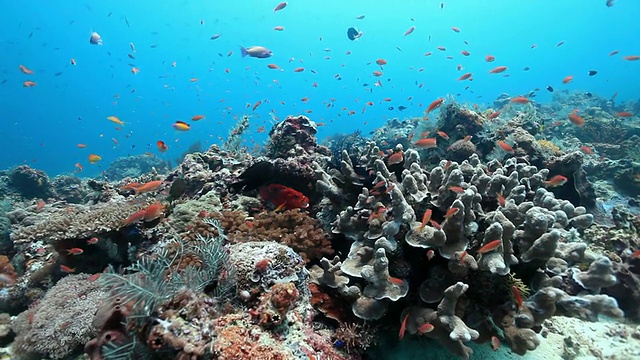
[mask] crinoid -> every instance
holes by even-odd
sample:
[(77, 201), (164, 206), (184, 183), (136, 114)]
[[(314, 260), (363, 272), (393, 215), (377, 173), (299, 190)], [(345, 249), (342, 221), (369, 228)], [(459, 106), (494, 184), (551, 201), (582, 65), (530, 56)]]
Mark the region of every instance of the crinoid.
[(361, 353), (367, 349), (375, 342), (375, 336), (376, 338), (375, 330), (366, 325), (342, 322), (333, 335), (334, 343), (338, 347), (343, 347), (346, 352), (350, 354)]

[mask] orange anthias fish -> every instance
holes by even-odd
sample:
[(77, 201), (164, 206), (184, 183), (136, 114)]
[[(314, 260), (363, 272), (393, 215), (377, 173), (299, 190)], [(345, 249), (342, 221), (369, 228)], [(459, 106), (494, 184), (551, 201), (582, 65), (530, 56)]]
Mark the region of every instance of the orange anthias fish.
[(146, 213), (146, 209), (142, 209), (134, 213), (126, 219), (123, 221), (124, 226), (127, 226), (137, 222), (145, 218)]
[(507, 152), (512, 152), (515, 150), (510, 145), (505, 142), (501, 140), (497, 140), (496, 143), (501, 149)]
[(567, 84), (571, 82), (572, 82), (573, 78), (573, 76), (571, 75), (569, 75), (565, 77), (562, 81), (563, 84)]
[(401, 325), (399, 333), (399, 340), (402, 340), (404, 336), (405, 333), (407, 320), (410, 314), (410, 312), (407, 312), (401, 323)]
[(621, 117), (631, 117), (634, 115), (631, 112), (623, 111), (619, 112), (616, 112), (616, 116)]
[(442, 105), (445, 99), (443, 98), (439, 98), (432, 102), (428, 107), (426, 111), (427, 114), (436, 109)]
[(29, 69), (23, 65), (19, 65), (20, 70), (25, 74), (33, 74), (34, 72), (34, 71)]
[(558, 187), (564, 185), (568, 180), (565, 176), (561, 175), (556, 175), (549, 180), (545, 181), (545, 183), (547, 187)]
[(425, 149), (437, 147), (437, 139), (435, 138), (424, 138), (419, 140), (414, 143), (414, 146)]
[(70, 255), (81, 255), (84, 251), (84, 250), (80, 248), (74, 247), (75, 248), (67, 249), (67, 254)]
[(418, 329), (418, 333), (423, 334), (429, 333), (434, 330), (435, 327), (430, 323), (423, 323)]
[(523, 299), (519, 289), (516, 285), (512, 285), (512, 290), (513, 294), (518, 310), (521, 310), (523, 306)]
[(302, 193), (292, 188), (279, 184), (270, 184), (259, 189), (259, 194), (262, 199), (269, 202), (282, 209), (308, 208), (309, 204), (309, 199)]
[(490, 242), (481, 247), (478, 251), (478, 253), (483, 254), (490, 252), (496, 249), (502, 244), (502, 240), (501, 239), (497, 239)]
[(162, 217), (165, 208), (163, 204), (159, 203), (155, 203), (150, 205), (145, 209), (144, 220), (145, 222), (149, 222), (157, 219)]
[(393, 165), (398, 164), (404, 161), (403, 155), (403, 151), (399, 151), (395, 153), (390, 155), (387, 159), (387, 163), (389, 166)]
[(203, 115), (196, 115), (191, 118), (192, 121), (198, 121), (203, 119), (206, 117)]
[(459, 212), (460, 209), (458, 208), (451, 208), (449, 209), (448, 209), (445, 215), (445, 219), (449, 220), (452, 217)]
[(144, 184), (134, 189), (136, 194), (140, 194), (153, 191), (160, 187), (164, 181), (158, 180), (154, 181), (151, 181)]
[(506, 66), (499, 66), (489, 71), (492, 74), (501, 73), (507, 70), (509, 68)]
[(430, 222), (432, 214), (432, 210), (431, 209), (427, 209), (429, 210), (426, 210), (423, 216), (423, 218), (419, 228), (419, 230), (423, 230), (426, 225), (426, 224)]
[(485, 61), (488, 62), (493, 62), (495, 59), (495, 57), (491, 55), (486, 55), (485, 57)]
[(459, 76), (458, 81), (466, 80), (470, 78), (471, 78), (472, 74), (473, 73), (467, 73), (463, 74), (460, 78)]
[(516, 96), (518, 97), (511, 98), (510, 102), (520, 104), (524, 104), (529, 103), (529, 99), (527, 97), (521, 96)]

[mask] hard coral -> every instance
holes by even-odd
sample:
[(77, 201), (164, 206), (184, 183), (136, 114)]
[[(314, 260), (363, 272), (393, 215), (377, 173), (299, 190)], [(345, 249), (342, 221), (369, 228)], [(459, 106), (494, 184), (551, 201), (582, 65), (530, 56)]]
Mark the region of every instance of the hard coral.
[(289, 246), (297, 252), (308, 262), (333, 253), (330, 242), (318, 222), (307, 213), (298, 209), (294, 209), (281, 212), (262, 212), (255, 216), (252, 220), (248, 220), (247, 216), (241, 212), (227, 211), (212, 216), (220, 220), (222, 226), (228, 234), (230, 243), (253, 241), (276, 241), (282, 244)]

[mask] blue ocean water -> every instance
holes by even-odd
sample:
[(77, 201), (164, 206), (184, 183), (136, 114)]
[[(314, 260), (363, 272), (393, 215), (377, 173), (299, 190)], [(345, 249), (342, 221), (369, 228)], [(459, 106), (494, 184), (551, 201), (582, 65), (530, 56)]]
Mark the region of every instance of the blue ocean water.
[[(3, 150), (0, 154), (0, 169), (27, 163), (52, 175), (74, 171), (76, 162), (85, 166), (81, 175), (96, 176), (118, 157), (148, 153), (174, 160), (196, 140), (207, 146), (226, 137), (237, 117), (250, 113), (251, 131), (244, 139), (248, 148), (263, 143), (267, 135), (257, 130), (264, 125), (268, 132), (274, 115), (281, 119), (290, 114), (305, 114), (326, 126), (320, 128), (319, 139), (337, 132), (370, 131), (391, 118), (419, 117), (432, 100), (449, 95), (460, 102), (488, 107), (499, 94), (523, 95), (539, 87), (537, 101), (550, 102), (547, 84), (558, 90), (583, 90), (608, 97), (618, 93), (616, 101), (637, 100), (640, 93), (640, 61), (625, 61), (622, 56), (639, 55), (640, 1), (616, 0), (613, 7), (606, 7), (606, 0), (472, 1), (290, 1), (284, 10), (273, 12), (278, 1), (109, 1), (60, 1), (3, 2), (0, 13), (0, 108), (2, 112)], [(241, 58), (239, 46), (263, 45), (274, 52), (269, 59)], [(177, 119), (191, 123), (191, 130), (181, 133), (171, 127)], [(364, 36), (352, 42), (345, 35), (348, 27), (356, 27)], [(104, 45), (89, 44), (91, 31), (100, 33)], [(126, 123), (119, 131), (106, 117), (116, 116)], [(90, 153), (100, 155), (103, 160), (91, 166), (86, 159)], [(163, 140), (170, 148), (162, 155), (154, 144)], [(488, 73), (495, 66), (509, 67), (502, 75)], [(466, 72), (472, 72), (474, 81), (457, 81)], [(205, 114), (205, 120), (191, 122), (192, 115)], [(389, 62), (382, 69), (375, 62), (379, 57)], [(570, 74), (575, 79), (564, 86), (561, 80)], [(22, 87), (26, 80), (37, 82), (36, 87)], [(33, 74), (22, 73), (19, 64), (33, 70)], [(488, 54), (495, 56), (494, 63), (484, 61)], [(597, 76), (588, 76), (588, 70), (598, 70)], [(379, 78), (371, 73), (376, 70), (384, 71)], [(412, 34), (403, 36), (410, 27), (416, 27)], [(266, 64), (276, 64), (280, 69), (269, 69)], [(77, 147), (78, 142), (88, 145), (83, 150)], [(284, 31), (275, 31), (274, 26), (284, 26)], [(134, 66), (141, 71), (134, 75), (131, 70)], [(304, 72), (292, 71), (303, 66)], [(380, 79), (382, 86), (373, 86)]]

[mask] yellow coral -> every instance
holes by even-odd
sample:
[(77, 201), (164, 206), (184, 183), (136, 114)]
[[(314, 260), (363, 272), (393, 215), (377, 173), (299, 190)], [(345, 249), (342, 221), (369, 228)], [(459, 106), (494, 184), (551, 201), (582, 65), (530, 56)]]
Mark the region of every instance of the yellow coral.
[(548, 140), (540, 139), (541, 140), (537, 140), (538, 144), (542, 147), (545, 152), (551, 153), (555, 155), (561, 154), (562, 152), (558, 146), (552, 142)]

